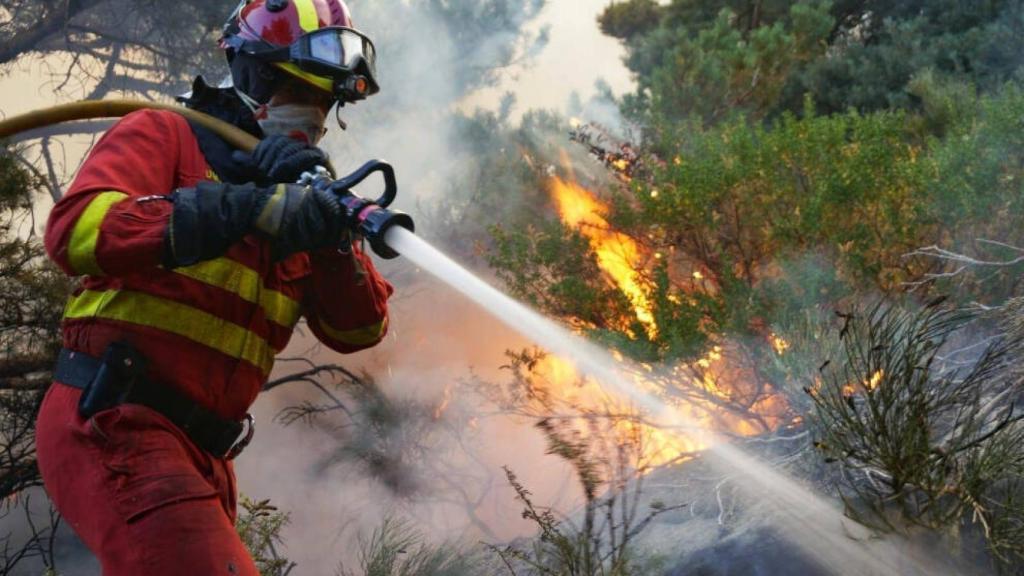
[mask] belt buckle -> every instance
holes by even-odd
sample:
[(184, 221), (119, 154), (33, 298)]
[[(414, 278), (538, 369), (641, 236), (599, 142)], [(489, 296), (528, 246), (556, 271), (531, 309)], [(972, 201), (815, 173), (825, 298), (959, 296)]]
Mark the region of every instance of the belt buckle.
[(255, 425), (254, 418), (251, 414), (247, 413), (244, 422), (244, 430), (239, 436), (229, 449), (224, 457), (228, 460), (232, 460), (240, 454), (250, 443), (254, 435)]

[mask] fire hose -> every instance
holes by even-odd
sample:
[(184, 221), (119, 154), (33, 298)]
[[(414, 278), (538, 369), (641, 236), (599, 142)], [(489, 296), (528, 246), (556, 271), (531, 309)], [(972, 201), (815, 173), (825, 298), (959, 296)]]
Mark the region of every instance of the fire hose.
[[(366, 238), (374, 252), (384, 259), (396, 258), (399, 254), (384, 241), (387, 231), (396, 225), (414, 232), (414, 223), (409, 214), (388, 208), (397, 195), (397, 185), (393, 167), (383, 160), (371, 160), (346, 177), (334, 179), (327, 167), (319, 167), (313, 172), (303, 174), (300, 183), (319, 189), (324, 189), (337, 195), (345, 212), (345, 225), (353, 232)], [(237, 127), (206, 114), (177, 105), (123, 99), (83, 101), (55, 106), (0, 120), (0, 141), (20, 133), (65, 122), (103, 118), (120, 117), (141, 109), (155, 109), (172, 111), (212, 131), (232, 146), (250, 153), (259, 142), (257, 138)], [(352, 189), (376, 172), (380, 172), (384, 181), (384, 192), (376, 199), (363, 198)]]

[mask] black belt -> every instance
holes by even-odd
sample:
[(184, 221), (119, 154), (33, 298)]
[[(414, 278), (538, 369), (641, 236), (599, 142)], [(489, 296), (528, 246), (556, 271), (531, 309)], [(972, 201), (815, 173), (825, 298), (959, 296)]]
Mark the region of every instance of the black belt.
[[(127, 403), (144, 405), (162, 414), (182, 430), (200, 447), (217, 457), (231, 459), (238, 455), (248, 444), (254, 433), (253, 417), (247, 414), (243, 422), (222, 419), (176, 390), (144, 378), (137, 378), (124, 395), (115, 403)], [(104, 361), (80, 352), (61, 349), (54, 374), (54, 380), (86, 391), (104, 367)]]

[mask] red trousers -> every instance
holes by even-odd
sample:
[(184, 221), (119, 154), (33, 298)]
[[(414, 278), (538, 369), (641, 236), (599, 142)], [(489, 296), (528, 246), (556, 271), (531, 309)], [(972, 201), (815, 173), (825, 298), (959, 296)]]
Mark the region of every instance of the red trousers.
[(38, 460), (46, 490), (59, 512), (101, 562), (104, 576), (164, 576), (193, 575), (260, 576), (257, 569), (235, 530), (236, 491), (232, 463), (213, 457), (196, 447), (182, 432), (157, 412), (139, 405), (124, 405), (98, 413), (86, 421), (76, 412), (80, 390), (55, 382), (45, 396), (37, 421)]

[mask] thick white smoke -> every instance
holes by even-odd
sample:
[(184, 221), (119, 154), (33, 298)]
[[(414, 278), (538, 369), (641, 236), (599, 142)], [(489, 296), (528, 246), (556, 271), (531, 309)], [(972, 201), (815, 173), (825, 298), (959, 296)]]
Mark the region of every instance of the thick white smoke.
[[(572, 102), (589, 101), (600, 73), (611, 72), (620, 92), (627, 82), (616, 42), (599, 34), (594, 19), (605, 1), (553, 0), (539, 13), (531, 9), (521, 15), (525, 33), (516, 30), (516, 17), (505, 18), (512, 24), (466, 44), (467, 33), (421, 3), (396, 1), (351, 3), (357, 24), (377, 42), (382, 94), (340, 112), (350, 127), (345, 133), (332, 126), (324, 145), (340, 171), (352, 170), (370, 158), (385, 158), (395, 166), (399, 184), (398, 207), (411, 213), (428, 235), (433, 225), (418, 208), (448, 194), (468, 195), (468, 191), (450, 189), (464, 178), (473, 154), (453, 151), (453, 116), (480, 107), (498, 109), (501, 94), (510, 91), (517, 97), (515, 119), (529, 107), (555, 108), (569, 115)], [(411, 518), (434, 540), (448, 537), (490, 540), (511, 538), (529, 531), (500, 468), (509, 465), (542, 503), (569, 502), (576, 496), (568, 467), (545, 453), (543, 439), (526, 423), (503, 418), (476, 417), (464, 435), (478, 450), (479, 461), (468, 462), (464, 452), (442, 442), (428, 458), (435, 461), (416, 497), (402, 498), (344, 464), (326, 469), (317, 466), (337, 445), (336, 435), (298, 423), (286, 427), (272, 420), (283, 407), (318, 396), (315, 390), (301, 383), (266, 394), (256, 404), (259, 426), (255, 443), (237, 462), (240, 489), (256, 499), (268, 498), (292, 515), (292, 525), (285, 530), (286, 554), (299, 563), (299, 573), (330, 573), (341, 559), (349, 566), (356, 554), (359, 534), (367, 535), (388, 513)], [(445, 389), (472, 373), (493, 381), (507, 376), (497, 367), (505, 362), (504, 350), (529, 345), (478, 307), (399, 261), (380, 266), (399, 289), (392, 301), (390, 333), (385, 342), (371, 350), (345, 358), (321, 349), (308, 354), (313, 338), (297, 334), (286, 356), (306, 353), (318, 362), (337, 362), (355, 371), (365, 368), (391, 396), (442, 403)], [(462, 501), (451, 502), (452, 484), (463, 482), (468, 493), (485, 497), (468, 509)], [(451, 403), (471, 412), (473, 399), (455, 398)], [(376, 194), (375, 183), (366, 184), (363, 194)], [(511, 54), (511, 66), (492, 68)], [(276, 376), (298, 366), (284, 363)]]

